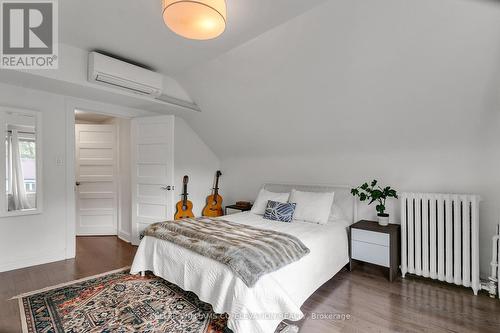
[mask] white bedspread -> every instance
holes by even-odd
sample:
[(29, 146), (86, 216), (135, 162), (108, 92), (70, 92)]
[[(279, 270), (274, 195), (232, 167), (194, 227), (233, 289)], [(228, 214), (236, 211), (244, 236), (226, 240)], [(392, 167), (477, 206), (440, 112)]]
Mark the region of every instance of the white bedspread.
[(349, 261), (346, 223), (338, 222), (321, 225), (302, 222), (287, 223), (270, 221), (249, 212), (239, 214), (224, 216), (225, 220), (283, 232), (298, 237), (311, 251), (308, 255), (301, 259), (261, 278), (252, 289), (248, 287), (223, 264), (169, 242), (146, 236), (141, 242), (133, 262), (131, 273), (136, 274), (142, 271), (150, 271), (186, 290), (194, 292), (201, 300), (212, 305), (216, 313), (229, 313), (228, 327), (236, 333), (273, 333), (279, 323), (288, 316), (297, 321), (303, 317), (300, 307), (313, 292), (331, 278)]

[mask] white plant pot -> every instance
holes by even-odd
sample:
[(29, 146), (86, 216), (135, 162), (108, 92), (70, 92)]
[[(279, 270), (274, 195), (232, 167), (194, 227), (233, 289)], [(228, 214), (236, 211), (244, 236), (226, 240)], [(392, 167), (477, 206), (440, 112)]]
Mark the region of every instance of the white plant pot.
[(378, 221), (379, 225), (384, 226), (388, 226), (389, 224), (389, 215), (387, 214), (382, 215), (382, 217), (379, 213), (378, 217)]

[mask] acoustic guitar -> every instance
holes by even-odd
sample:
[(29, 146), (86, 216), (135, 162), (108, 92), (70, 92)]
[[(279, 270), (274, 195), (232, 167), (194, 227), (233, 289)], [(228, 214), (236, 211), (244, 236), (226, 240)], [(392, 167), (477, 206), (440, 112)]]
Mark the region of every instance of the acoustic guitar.
[(193, 206), (192, 202), (188, 200), (187, 186), (188, 184), (189, 178), (186, 174), (183, 179), (183, 187), (182, 200), (179, 201), (176, 205), (176, 212), (174, 218), (176, 220), (195, 217), (192, 211)]
[(202, 212), (202, 216), (213, 217), (218, 217), (223, 215), (222, 203), (223, 199), (218, 193), (219, 189), (219, 178), (222, 174), (220, 170), (217, 170), (215, 178), (215, 185), (213, 189), (213, 193), (209, 196), (208, 196), (206, 201), (206, 205)]

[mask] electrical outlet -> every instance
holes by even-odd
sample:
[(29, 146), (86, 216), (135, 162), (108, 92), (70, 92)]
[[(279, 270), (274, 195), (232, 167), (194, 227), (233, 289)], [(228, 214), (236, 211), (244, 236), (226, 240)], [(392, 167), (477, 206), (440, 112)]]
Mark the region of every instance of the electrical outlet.
[(61, 157), (57, 157), (56, 160), (56, 165), (59, 166), (64, 166), (64, 159)]

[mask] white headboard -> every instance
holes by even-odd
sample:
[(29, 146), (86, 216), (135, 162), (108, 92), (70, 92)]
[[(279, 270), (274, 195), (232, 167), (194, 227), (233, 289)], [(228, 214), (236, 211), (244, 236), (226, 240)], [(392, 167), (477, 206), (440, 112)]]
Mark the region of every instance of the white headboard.
[(357, 214), (356, 201), (350, 192), (351, 187), (346, 185), (312, 185), (290, 184), (276, 184), (268, 183), (263, 186), (266, 190), (273, 192), (282, 193), (289, 192), (293, 189), (309, 192), (334, 192), (334, 203), (338, 205), (342, 210), (343, 213), (351, 224), (356, 222)]

